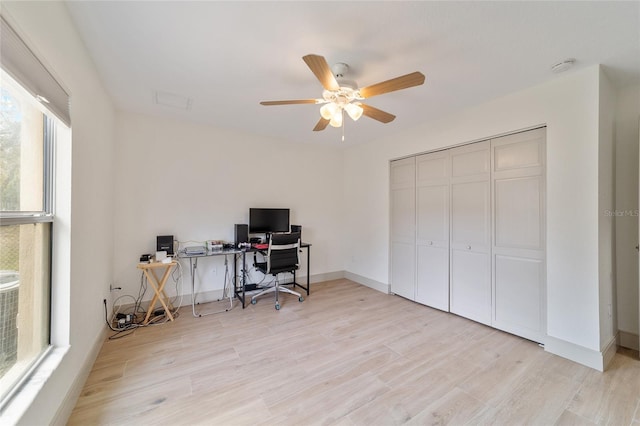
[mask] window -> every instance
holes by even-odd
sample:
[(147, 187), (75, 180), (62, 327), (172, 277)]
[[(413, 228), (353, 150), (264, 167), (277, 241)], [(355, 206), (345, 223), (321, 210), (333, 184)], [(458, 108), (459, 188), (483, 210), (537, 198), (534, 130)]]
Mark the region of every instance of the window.
[(54, 220), (53, 213), (53, 148), (55, 137), (55, 121), (32, 95), (6, 73), (0, 70), (0, 167), (0, 401), (6, 398), (49, 347), (50, 339), (51, 249), (51, 237)]

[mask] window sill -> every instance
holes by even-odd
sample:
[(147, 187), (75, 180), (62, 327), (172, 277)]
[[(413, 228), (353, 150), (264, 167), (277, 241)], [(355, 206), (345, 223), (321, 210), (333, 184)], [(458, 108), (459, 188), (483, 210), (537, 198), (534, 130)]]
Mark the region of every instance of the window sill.
[(34, 401), (46, 383), (50, 378), (61, 363), (71, 346), (65, 346), (61, 347), (52, 347), (34, 368), (27, 379), (21, 384), (19, 389), (0, 406), (0, 424), (9, 425), (17, 424), (27, 411), (32, 406)]

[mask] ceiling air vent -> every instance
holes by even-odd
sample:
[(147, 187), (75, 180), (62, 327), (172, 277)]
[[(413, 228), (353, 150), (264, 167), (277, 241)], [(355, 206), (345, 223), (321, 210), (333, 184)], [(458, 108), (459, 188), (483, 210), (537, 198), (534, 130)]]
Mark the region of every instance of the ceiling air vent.
[(154, 97), (154, 101), (156, 104), (184, 110), (191, 110), (192, 104), (192, 99), (188, 97), (181, 95), (165, 92), (160, 91), (156, 91)]

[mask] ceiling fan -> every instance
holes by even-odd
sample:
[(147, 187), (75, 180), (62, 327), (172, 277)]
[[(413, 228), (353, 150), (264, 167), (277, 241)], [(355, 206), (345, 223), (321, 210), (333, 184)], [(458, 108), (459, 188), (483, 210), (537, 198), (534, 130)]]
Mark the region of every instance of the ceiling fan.
[(309, 99), (270, 101), (264, 101), (259, 103), (265, 106), (299, 104), (322, 104), (320, 111), (321, 117), (313, 130), (318, 131), (324, 130), (329, 125), (340, 128), (343, 124), (344, 112), (355, 121), (363, 115), (383, 123), (390, 123), (396, 116), (359, 101), (382, 94), (421, 85), (425, 82), (425, 76), (418, 71), (358, 89), (356, 82), (344, 78), (349, 68), (347, 64), (341, 63), (335, 64), (332, 70), (323, 56), (311, 54), (302, 57), (305, 62), (325, 89), (321, 99)]

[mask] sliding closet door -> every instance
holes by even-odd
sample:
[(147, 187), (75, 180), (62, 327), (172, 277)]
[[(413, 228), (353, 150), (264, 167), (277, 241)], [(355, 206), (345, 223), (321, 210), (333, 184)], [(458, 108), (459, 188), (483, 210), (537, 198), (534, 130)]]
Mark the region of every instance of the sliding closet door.
[(491, 216), (490, 195), (490, 142), (486, 141), (451, 149), (451, 196), (450, 285), (450, 311), (457, 314), (485, 324), (491, 324), (491, 260), (490, 256), (491, 246), (490, 220)]
[(416, 211), (415, 194), (415, 157), (391, 162), (390, 178), (391, 220), (391, 292), (409, 299), (415, 300), (415, 225)]
[(443, 151), (417, 156), (416, 161), (417, 232), (416, 240), (417, 275), (416, 282), (416, 301), (423, 304), (445, 311), (449, 310), (449, 182), (450, 167), (448, 151)]
[(494, 295), (493, 326), (537, 342), (544, 342), (546, 326), (545, 255), (545, 129), (537, 129), (492, 140), (493, 198), (494, 206), (493, 261), (493, 291)]

